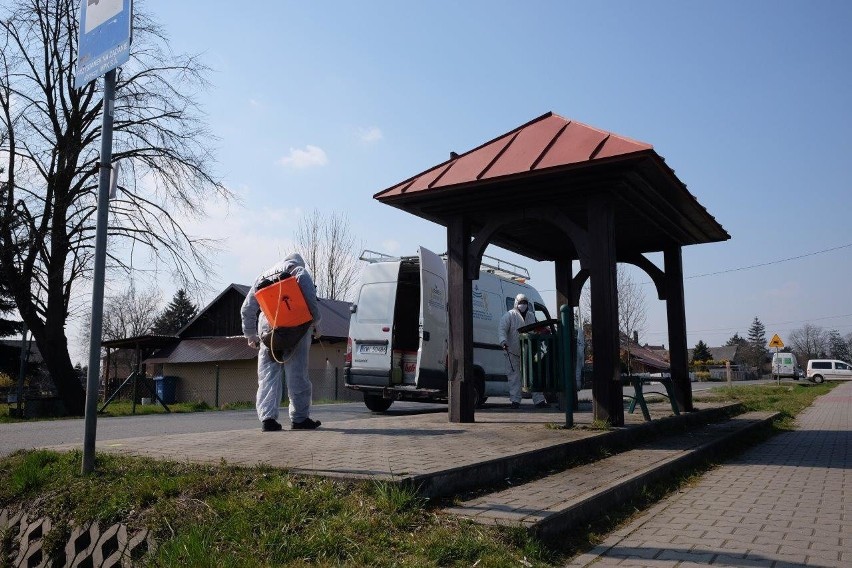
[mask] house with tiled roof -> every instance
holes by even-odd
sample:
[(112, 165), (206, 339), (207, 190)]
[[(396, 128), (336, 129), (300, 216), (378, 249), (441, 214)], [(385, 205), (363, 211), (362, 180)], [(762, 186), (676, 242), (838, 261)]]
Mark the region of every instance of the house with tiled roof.
[[(205, 402), (211, 406), (254, 401), (257, 385), (257, 350), (250, 347), (242, 334), (241, 321), (241, 306), (250, 288), (246, 285), (231, 284), (198, 313), (193, 319), (177, 332), (174, 343), (156, 350), (144, 360), (150, 374), (175, 377), (175, 401)], [(309, 358), (309, 368), (314, 390), (313, 399), (348, 399), (353, 396), (343, 385), (343, 368), (349, 326), (350, 302), (318, 298), (322, 318), (317, 326), (321, 338), (312, 342)]]

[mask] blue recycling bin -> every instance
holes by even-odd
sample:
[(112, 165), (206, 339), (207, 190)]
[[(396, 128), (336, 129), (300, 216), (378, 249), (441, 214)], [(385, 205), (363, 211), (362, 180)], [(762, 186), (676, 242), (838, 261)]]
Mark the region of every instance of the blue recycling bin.
[(175, 402), (175, 397), (177, 377), (173, 376), (159, 376), (154, 378), (156, 393), (163, 403), (167, 404), (171, 404)]

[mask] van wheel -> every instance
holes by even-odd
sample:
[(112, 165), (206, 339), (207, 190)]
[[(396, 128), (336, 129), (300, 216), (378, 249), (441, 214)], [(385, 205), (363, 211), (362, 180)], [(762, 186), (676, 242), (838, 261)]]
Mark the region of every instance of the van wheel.
[(487, 398), (485, 394), (485, 382), (484, 371), (480, 368), (474, 368), (474, 379), (475, 403), (475, 408), (483, 408)]
[(364, 402), (368, 409), (374, 412), (384, 412), (392, 405), (393, 401), (392, 399), (386, 399), (380, 396), (364, 393)]
[(812, 381), (817, 384), (820, 384), (824, 382), (824, 377), (821, 375), (815, 375), (812, 377)]

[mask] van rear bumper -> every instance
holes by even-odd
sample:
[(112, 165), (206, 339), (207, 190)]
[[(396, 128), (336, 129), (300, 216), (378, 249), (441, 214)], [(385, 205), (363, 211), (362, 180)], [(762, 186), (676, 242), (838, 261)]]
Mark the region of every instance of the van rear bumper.
[(389, 370), (375, 369), (360, 369), (354, 370), (350, 368), (344, 368), (344, 378), (346, 387), (356, 388), (360, 386), (383, 387), (390, 386), (391, 382), (391, 374)]
[(375, 371), (360, 369), (354, 371), (350, 368), (344, 368), (345, 387), (353, 390), (380, 396), (386, 399), (409, 401), (432, 402), (447, 402), (447, 390), (431, 388), (418, 388), (411, 385), (390, 384), (390, 373), (377, 370)]

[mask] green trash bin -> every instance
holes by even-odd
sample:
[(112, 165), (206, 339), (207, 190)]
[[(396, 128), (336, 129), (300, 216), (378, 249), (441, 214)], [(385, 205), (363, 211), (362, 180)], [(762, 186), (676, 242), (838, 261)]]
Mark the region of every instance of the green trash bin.
[[(528, 331), (520, 333), (521, 355), (521, 377), (523, 386), (533, 392), (540, 392), (560, 390), (558, 357), (557, 334), (542, 332), (546, 328), (545, 321), (540, 324), (533, 324), (534, 328), (542, 331)], [(523, 326), (527, 328), (532, 326)]]
[(521, 353), (520, 372), (523, 386), (533, 392), (563, 392), (566, 404), (566, 426), (573, 426), (574, 367), (570, 351), (573, 339), (573, 312), (566, 304), (560, 307), (560, 320), (546, 320), (519, 328)]

